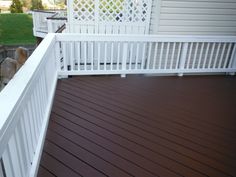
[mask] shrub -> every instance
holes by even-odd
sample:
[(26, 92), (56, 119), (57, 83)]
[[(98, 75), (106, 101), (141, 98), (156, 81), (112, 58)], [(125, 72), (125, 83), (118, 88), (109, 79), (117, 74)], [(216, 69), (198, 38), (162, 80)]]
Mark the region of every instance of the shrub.
[(11, 5), (10, 8), (10, 12), (13, 13), (23, 13), (22, 4), (20, 1), (21, 0), (13, 0)]

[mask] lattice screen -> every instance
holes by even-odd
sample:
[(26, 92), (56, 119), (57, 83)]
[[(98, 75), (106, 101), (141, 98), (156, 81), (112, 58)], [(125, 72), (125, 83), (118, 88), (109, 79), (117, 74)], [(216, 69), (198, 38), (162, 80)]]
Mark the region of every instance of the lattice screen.
[(141, 26), (145, 27), (149, 23), (150, 19), (151, 8), (152, 0), (69, 0), (69, 3), (74, 4), (68, 7), (70, 8), (71, 6), (72, 12), (69, 8), (70, 15), (71, 13), (70, 20), (72, 25), (76, 23), (83, 24), (92, 24), (96, 25), (103, 24), (109, 25), (109, 23), (114, 25), (115, 24), (122, 25), (123, 23), (128, 24), (131, 26), (132, 24), (137, 26), (137, 22)]
[(145, 21), (147, 17), (148, 5), (147, 6), (148, 1), (146, 0), (139, 0), (141, 1), (135, 0), (118, 0), (114, 1), (108, 0), (100, 0), (99, 3), (99, 21), (103, 21), (110, 22), (110, 21), (115, 22), (143, 22)]
[(95, 0), (74, 0), (73, 7), (73, 18), (80, 21), (94, 21), (95, 19)]

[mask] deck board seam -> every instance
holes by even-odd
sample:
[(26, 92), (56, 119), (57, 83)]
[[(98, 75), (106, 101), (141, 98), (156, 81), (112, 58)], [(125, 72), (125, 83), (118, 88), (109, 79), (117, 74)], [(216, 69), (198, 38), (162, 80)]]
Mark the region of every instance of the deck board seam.
[(69, 166), (67, 164), (63, 163), (64, 162), (60, 160), (48, 152), (47, 153), (47, 149), (46, 148), (43, 152), (47, 154), (49, 156), (57, 161), (59, 162), (57, 163), (61, 163), (61, 164), (69, 169), (75, 173), (82, 177), (85, 177), (83, 175), (79, 173)]
[(105, 176), (116, 177), (127, 176), (144, 177), (172, 177), (176, 176), (201, 177), (207, 176), (222, 177), (231, 177), (236, 176), (236, 134), (235, 121), (236, 111), (234, 107), (236, 100), (235, 94), (236, 84), (235, 79), (220, 76), (188, 77), (181, 78), (173, 77), (149, 77), (131, 75), (124, 79), (117, 76), (82, 76), (59, 80), (57, 86), (41, 161), (38, 177), (68, 176), (100, 177)]
[[(178, 144), (176, 145), (181, 146), (185, 148), (195, 152), (196, 153), (200, 154), (209, 158), (210, 159), (215, 161), (219, 163), (223, 163), (217, 159), (215, 159), (211, 157), (210, 157), (206, 154), (202, 154), (201, 152), (197, 151), (196, 150), (189, 147), (186, 147), (182, 144), (175, 142), (174, 143), (174, 144)], [(109, 123), (126, 131), (137, 136), (142, 137), (142, 138), (155, 144), (158, 144), (160, 143), (156, 142), (157, 141), (153, 141), (152, 140), (140, 135), (126, 129), (122, 127), (115, 125), (117, 124), (113, 124), (109, 122), (107, 123)], [(97, 116), (90, 113), (83, 111), (85, 110), (81, 110), (79, 111), (85, 112), (85, 113), (90, 115), (91, 116), (97, 117)], [(173, 149), (171, 149), (167, 146), (162, 145), (164, 144), (160, 144), (166, 148), (167, 148), (173, 151)], [(164, 137), (163, 137), (164, 139), (173, 143), (172, 141), (171, 141), (168, 139)], [(67, 105), (68, 104), (62, 101), (63, 103)], [(74, 105), (69, 105), (72, 107), (74, 107)], [(214, 169), (215, 168), (213, 167), (210, 166), (210, 167)], [(209, 166), (208, 165), (204, 163), (204, 165), (205, 165)], [(57, 100), (60, 102), (61, 102), (61, 100)], [(192, 159), (196, 161), (198, 160), (194, 159)], [(216, 170), (220, 171), (219, 170), (219, 169), (215, 169)], [(187, 155), (181, 154), (185, 156)], [(105, 119), (104, 121), (106, 122)], [(61, 109), (63, 109), (62, 107)], [(98, 119), (100, 119), (99, 117)], [(177, 153), (179, 153), (178, 151)], [(187, 157), (189, 157), (188, 155)], [(201, 163), (203, 163), (202, 161)]]
[[(94, 83), (92, 85), (91, 83), (89, 84), (91, 88), (92, 87), (95, 85), (99, 85), (98, 86), (97, 88), (100, 89), (100, 88), (105, 86), (105, 84), (109, 84), (109, 82), (106, 82), (100, 85), (97, 84), (101, 83), (99, 82), (100, 83), (96, 82), (92, 82)], [(129, 89), (135, 89), (136, 91), (140, 91), (140, 89), (138, 89), (135, 87), (126, 87), (126, 85), (124, 84), (122, 84), (122, 88), (129, 88), (128, 89), (129, 92), (132, 91), (130, 92), (134, 91)], [(80, 80), (85, 83), (89, 83), (90, 81), (92, 79), (93, 81), (93, 78), (90, 78), (90, 79), (88, 79), (84, 80), (86, 79)], [(153, 93), (152, 91), (148, 90), (147, 89), (146, 93)], [(202, 120), (205, 121), (208, 123), (214, 124), (214, 122), (210, 122), (206, 120)], [(149, 88), (156, 92), (157, 91), (156, 88), (156, 86), (154, 90), (152, 89), (155, 87), (151, 87), (153, 88)], [(113, 88), (112, 89), (116, 88), (112, 85), (110, 85), (108, 86)], [(145, 89), (145, 88), (146, 87), (142, 88), (142, 91)], [(215, 126), (221, 126), (223, 125), (218, 125), (218, 124)], [(122, 92), (125, 94), (128, 92)], [(223, 128), (227, 130), (229, 129), (227, 128)], [(171, 108), (172, 108), (172, 106), (168, 106)], [(74, 79), (78, 79), (77, 77)], [(129, 94), (126, 96), (130, 96)], [(137, 95), (136, 93), (134, 96)], [(128, 91), (126, 89), (124, 90)], [(175, 92), (177, 91), (175, 90), (174, 90)], [(185, 93), (182, 94), (185, 95)], [(156, 96), (156, 95), (157, 94), (153, 95)], [(235, 131), (235, 130), (236, 129), (232, 130)], [(119, 89), (121, 88), (120, 86)], [(120, 79), (119, 81), (121, 81)], [(101, 93), (103, 93), (102, 91)], [(140, 92), (142, 93), (144, 92), (142, 92)], [(117, 82), (116, 83), (117, 85)]]
[(42, 164), (40, 164), (40, 167), (44, 169), (54, 176), (57, 177), (56, 175), (47, 168)]
[[(51, 143), (53, 144), (62, 150), (71, 155), (80, 161), (87, 165), (91, 167), (100, 173), (106, 176), (108, 176), (108, 175), (98, 169), (85, 161), (82, 159), (78, 157), (74, 154), (70, 152), (61, 146), (60, 146), (53, 141), (47, 138), (46, 140)], [(59, 137), (60, 136), (62, 135), (58, 134), (54, 131)], [(49, 129), (51, 131), (53, 131), (50, 127)], [(65, 138), (64, 135), (63, 138)]]
[[(117, 143), (116, 143), (105, 137), (100, 135), (97, 136), (99, 136), (110, 141), (115, 144), (123, 148), (124, 148), (133, 153), (140, 156), (141, 157), (145, 158), (145, 159), (150, 161), (151, 162), (163, 167), (164, 168), (166, 168), (166, 169), (176, 173), (177, 175), (178, 173), (176, 171), (172, 170), (167, 167), (166, 167), (163, 165), (161, 165), (161, 164), (154, 161), (144, 156), (143, 155), (133, 151)], [(198, 170), (195, 169), (184, 164), (180, 162), (165, 156), (163, 154), (157, 153), (162, 156), (179, 164), (185, 167), (197, 172), (201, 174), (205, 175), (207, 175), (203, 173)], [(67, 119), (66, 118), (59, 115), (57, 116), (61, 116), (59, 117), (63, 118), (78, 126), (84, 128), (85, 130), (86, 128), (82, 126), (74, 122)], [(142, 146), (139, 144), (138, 144), (135, 142), (128, 139), (127, 140), (140, 146), (142, 147), (144, 146)], [(91, 131), (92, 130), (86, 129), (88, 130), (93, 133), (96, 133)], [(121, 138), (125, 138), (119, 135), (116, 136), (120, 136)], [(158, 153), (154, 151), (153, 151), (151, 152)], [(147, 148), (146, 146), (145, 148)], [(181, 175), (180, 173), (179, 175)]]
[[(174, 136), (178, 136), (176, 137), (186, 140), (184, 141), (189, 141), (193, 143), (203, 147), (206, 148), (210, 148), (207, 146), (205, 146), (194, 141), (189, 140), (189, 138), (184, 138), (186, 137), (179, 136), (166, 130), (160, 128), (156, 126), (152, 126), (148, 124), (145, 124), (146, 123), (145, 122), (138, 120), (130, 116), (125, 115), (118, 112), (105, 107), (95, 103), (95, 102), (88, 101), (78, 96), (71, 93), (67, 92), (63, 90), (61, 91), (63, 92), (74, 97), (76, 97), (86, 101), (96, 106), (101, 107), (117, 114), (119, 114), (126, 117), (127, 118), (134, 120), (140, 123), (142, 123), (150, 127), (155, 128), (161, 131), (171, 135)], [(140, 129), (140, 128), (141, 127), (136, 126), (132, 124), (122, 120), (123, 119), (118, 119), (118, 120), (123, 122)], [(99, 110), (94, 108), (90, 106), (86, 106), (96, 111), (100, 112), (104, 114), (104, 112), (100, 111)], [(86, 105), (86, 103), (84, 103), (78, 102), (78, 99), (74, 100), (72, 100), (79, 104)], [(211, 149), (214, 151), (221, 154), (223, 153), (220, 151), (215, 149)], [(146, 131), (148, 133), (153, 133), (154, 136), (155, 134), (155, 133), (147, 131), (147, 130), (141, 128), (143, 131)], [(111, 116), (110, 114), (106, 114), (107, 116)], [(57, 92), (60, 96), (62, 96), (61, 94)], [(117, 117), (114, 117), (114, 119), (117, 119)], [(219, 144), (215, 143), (213, 144), (217, 145)], [(66, 97), (66, 98), (68, 97), (64, 96), (62, 97)], [(227, 154), (222, 154), (224, 155), (226, 155)], [(223, 147), (226, 148), (228, 147)], [(196, 138), (198, 138), (197, 136)]]
[[(199, 163), (201, 163), (201, 164), (213, 169), (220, 172), (220, 173), (224, 173), (226, 172), (222, 172), (218, 169), (213, 168), (215, 167), (209, 166), (209, 165), (197, 160), (192, 158), (193, 157), (187, 156), (185, 155), (173, 150), (173, 149), (170, 150), (178, 154), (183, 155), (188, 158), (193, 160)], [(162, 156), (164, 155), (162, 154), (161, 154), (158, 152), (148, 148), (147, 146), (144, 146), (136, 142), (126, 138), (129, 141), (130, 141), (149, 150)], [(191, 169), (197, 172), (199, 172), (199, 171), (188, 166), (186, 166), (186, 167)], [(73, 116), (80, 117), (75, 114), (70, 112), (68, 113), (75, 115)], [(124, 137), (120, 135), (115, 133), (117, 135), (123, 138), (124, 138), (126, 137)], [(183, 164), (177, 161), (175, 162), (180, 164), (184, 165)], [(163, 156), (169, 159), (171, 158), (165, 156), (165, 155)], [(167, 148), (167, 146), (163, 146), (166, 148)], [(67, 111), (65, 108), (64, 111)], [(54, 114), (57, 114), (55, 111)], [(89, 120), (83, 119), (87, 121)], [(94, 125), (98, 126), (97, 124)], [(104, 127), (100, 127), (103, 128), (104, 130)], [(63, 109), (63, 107), (60, 108)], [(109, 129), (108, 131), (110, 132)], [(113, 131), (112, 133), (114, 133)], [(171, 160), (173, 160), (172, 158)]]
[[(162, 113), (161, 112), (161, 116), (164, 117), (166, 118), (164, 119), (169, 119), (167, 120), (171, 122), (178, 123), (179, 125), (179, 122), (174, 121), (170, 119), (165, 115)], [(64, 85), (62, 86), (64, 87), (66, 87), (71, 86), (69, 87), (74, 88), (76, 87), (72, 85), (75, 84), (70, 82), (68, 84)], [(102, 97), (107, 96), (105, 95), (100, 95), (101, 94), (101, 92), (97, 92), (99, 93), (96, 93), (96, 95), (99, 95)], [(123, 103), (122, 101), (121, 105), (123, 104), (128, 106), (126, 107), (130, 107), (132, 105), (127, 105), (127, 103)], [(151, 114), (149, 110), (144, 110), (145, 112)], [(160, 116), (160, 112), (158, 115), (155, 113), (153, 113), (157, 116)], [(85, 92), (88, 90), (84, 89), (83, 92)], [(79, 88), (81, 85), (81, 84), (77, 87), (75, 88)], [(140, 109), (140, 107), (135, 108), (138, 109)], [(183, 126), (183, 123), (180, 124), (181, 125)], [(103, 101), (106, 101), (104, 98)], [(188, 121), (190, 120), (186, 120), (186, 122)], [(108, 97), (107, 97), (108, 99), (110, 98)], [(120, 102), (120, 100), (117, 101)], [(153, 120), (155, 121), (154, 118)], [(90, 87), (92, 87), (91, 85)], [(143, 116), (142, 114), (141, 116)], [(191, 128), (193, 128), (192, 126)]]
[[(98, 85), (100, 83), (100, 79), (98, 84), (98, 82), (96, 82), (90, 83), (91, 78), (89, 79), (85, 79), (79, 81), (82, 81), (84, 83), (89, 83), (87, 84), (91, 86), (88, 88), (94, 87), (95, 89), (94, 85), (95, 85), (99, 86), (95, 88), (102, 90), (101, 89), (101, 87), (105, 87), (103, 88), (106, 89), (105, 84), (106, 84), (107, 87), (107, 84), (108, 84), (110, 83), (106, 82), (102, 84)], [(129, 87), (131, 86), (128, 87), (129, 89), (125, 91), (133, 92), (132, 91), (134, 90), (130, 90), (130, 89), (134, 89), (138, 90), (137, 89), (136, 87)], [(124, 91), (121, 93), (128, 95), (126, 96), (132, 96), (130, 95), (125, 93), (129, 93)], [(113, 89), (117, 88), (113, 86), (114, 84), (113, 85), (109, 85), (109, 87), (113, 87), (111, 88)], [(152, 90), (156, 92), (155, 93), (158, 91), (157, 89), (156, 91), (157, 87), (154, 88), (156, 89)], [(148, 90), (145, 92), (149, 93), (152, 91)], [(122, 85), (123, 88), (127, 85), (123, 84)], [(150, 89), (153, 89), (154, 87), (156, 85), (153, 85), (153, 88)], [(215, 123), (213, 122), (206, 122), (209, 123)], [(134, 96), (138, 94), (133, 94), (135, 95), (131, 95)], [(142, 90), (143, 91), (143, 89), (146, 89), (144, 88), (142, 88)], [(141, 90), (139, 89), (138, 89), (139, 92)], [(117, 83), (116, 81), (116, 85), (117, 87)], [(74, 84), (76, 83), (72, 83), (70, 84)], [(99, 93), (103, 93), (105, 92), (101, 92)], [(75, 78), (76, 80), (78, 79), (76, 78)], [(153, 95), (155, 96), (157, 94)], [(169, 106), (170, 108), (172, 107), (170, 106)], [(228, 130), (228, 128), (225, 129)], [(120, 86), (119, 89), (121, 88)], [(205, 121), (207, 120), (202, 120)], [(142, 93), (144, 92), (141, 92)]]
[[(151, 174), (159, 176), (160, 175), (156, 174), (149, 170), (144, 168), (145, 167), (143, 167), (132, 161), (128, 159), (123, 157), (115, 152), (112, 151), (107, 148), (104, 147), (93, 141), (82, 135), (81, 135), (74, 131), (70, 129), (67, 129), (69, 128), (63, 126), (64, 128), (83, 138), (96, 145), (100, 147), (101, 148), (106, 149), (104, 150), (108, 151), (113, 154), (119, 157), (120, 158), (125, 160), (126, 161), (127, 161), (132, 164), (140, 168), (141, 169), (142, 169), (150, 173)], [(52, 129), (49, 130), (53, 131)], [(60, 126), (62, 126), (61, 124)]]
[[(78, 146), (88, 152), (94, 155), (100, 159), (108, 163), (124, 172), (131, 176), (133, 176), (132, 174), (123, 169), (119, 167), (114, 164), (113, 164), (110, 162), (99, 156), (95, 153), (94, 153), (89, 150), (78, 144), (66, 137), (60, 134), (53, 130), (54, 129), (49, 128), (51, 132), (52, 131), (55, 132), (57, 135), (62, 137), (69, 141), (75, 145)], [(56, 124), (58, 124), (59, 126), (63, 126), (57, 122), (54, 121), (54, 120), (50, 120)], [(74, 132), (69, 129), (65, 127), (64, 128), (66, 129), (74, 133)]]
[[(86, 86), (89, 86), (90, 88), (93, 87), (95, 88), (94, 85), (97, 85), (98, 83), (99, 82), (94, 82), (92, 85), (91, 83)], [(101, 89), (99, 88), (104, 87), (105, 83), (103, 84), (97, 86), (99, 87), (96, 87), (98, 89)], [(84, 83), (86, 83), (90, 81), (89, 79), (85, 80), (80, 80)], [(123, 94), (129, 93), (127, 91), (127, 90), (122, 92)], [(202, 121), (205, 121), (207, 123), (211, 123), (211, 124), (215, 122), (211, 122), (204, 120)], [(223, 128), (223, 129), (228, 131), (228, 128)], [(114, 90), (116, 88), (112, 86), (111, 86)], [(71, 83), (71, 82), (68, 84), (74, 84), (76, 83)], [(133, 87), (130, 89), (135, 89), (135, 87)], [(130, 95), (128, 94), (126, 96), (130, 97)], [(132, 90), (128, 90), (129, 92), (131, 91), (132, 93)], [(105, 92), (99, 92), (100, 94)], [(217, 127), (220, 125), (216, 125)], [(136, 93), (134, 96), (137, 95)], [(151, 92), (149, 91), (148, 91), (146, 92)], [(169, 106), (170, 108), (172, 107), (170, 106)], [(157, 91), (156, 89), (155, 92)], [(199, 118), (198, 116), (197, 118)], [(107, 82), (106, 83), (107, 85)], [(120, 87), (119, 88), (120, 90)]]

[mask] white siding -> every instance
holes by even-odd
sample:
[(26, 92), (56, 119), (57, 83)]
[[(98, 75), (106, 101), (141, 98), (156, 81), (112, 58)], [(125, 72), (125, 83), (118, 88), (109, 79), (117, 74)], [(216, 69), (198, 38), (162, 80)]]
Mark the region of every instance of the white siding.
[(163, 34), (198, 35), (236, 35), (236, 0), (154, 0), (152, 10), (150, 32), (152, 34)]

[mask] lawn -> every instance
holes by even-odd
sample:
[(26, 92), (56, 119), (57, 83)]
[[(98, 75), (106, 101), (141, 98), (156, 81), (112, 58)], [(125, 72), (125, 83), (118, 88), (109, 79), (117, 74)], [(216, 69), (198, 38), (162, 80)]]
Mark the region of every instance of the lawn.
[(32, 16), (27, 14), (0, 14), (0, 44), (11, 45), (35, 44), (35, 38), (33, 35), (33, 29), (32, 31), (33, 25), (32, 20)]

